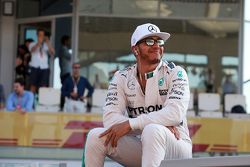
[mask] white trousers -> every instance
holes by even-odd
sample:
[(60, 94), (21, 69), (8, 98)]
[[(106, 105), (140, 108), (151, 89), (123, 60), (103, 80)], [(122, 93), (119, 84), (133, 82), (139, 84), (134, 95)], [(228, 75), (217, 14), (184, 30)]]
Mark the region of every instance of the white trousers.
[(133, 136), (124, 136), (118, 140), (118, 144), (116, 148), (113, 148), (110, 144), (105, 147), (104, 145), (105, 137), (99, 139), (99, 135), (107, 129), (103, 128), (96, 128), (91, 130), (88, 135), (87, 140), (85, 147), (85, 163), (86, 167), (103, 167), (105, 158), (107, 156), (117, 162), (127, 167), (159, 167), (162, 160), (167, 159), (177, 159), (192, 158), (192, 144), (189, 143), (181, 139), (177, 140), (172, 132), (167, 128), (161, 125), (153, 124), (148, 124), (144, 129), (141, 136), (141, 139)]
[(64, 111), (65, 112), (77, 112), (81, 113), (80, 112), (82, 113), (86, 111), (85, 103), (81, 101), (77, 100), (73, 100), (68, 98), (65, 98)]

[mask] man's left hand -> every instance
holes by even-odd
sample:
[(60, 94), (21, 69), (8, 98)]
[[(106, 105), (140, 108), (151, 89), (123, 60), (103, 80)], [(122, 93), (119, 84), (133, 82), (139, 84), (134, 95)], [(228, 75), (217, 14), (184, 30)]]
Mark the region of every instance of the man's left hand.
[(84, 102), (86, 98), (87, 100), (87, 97), (82, 96), (81, 95), (80, 100)]
[(106, 139), (104, 145), (106, 146), (110, 143), (112, 147), (117, 147), (117, 143), (120, 138), (125, 135), (131, 131), (131, 128), (129, 122), (130, 121), (126, 121), (118, 124), (116, 124), (112, 126), (104, 132), (101, 134), (100, 134), (99, 138), (104, 137), (102, 136), (106, 136)]

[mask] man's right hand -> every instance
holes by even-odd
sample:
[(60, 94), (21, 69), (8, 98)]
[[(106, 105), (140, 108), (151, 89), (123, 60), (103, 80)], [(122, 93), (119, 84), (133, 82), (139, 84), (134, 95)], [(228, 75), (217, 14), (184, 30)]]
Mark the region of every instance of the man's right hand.
[(101, 134), (100, 134), (99, 138), (103, 138), (101, 137), (106, 136), (106, 138), (104, 144), (106, 147), (109, 144), (111, 144), (112, 147), (117, 147), (118, 140), (123, 136), (127, 134), (132, 130), (130, 126), (128, 119), (127, 121), (120, 123), (116, 124), (112, 126), (111, 127)]

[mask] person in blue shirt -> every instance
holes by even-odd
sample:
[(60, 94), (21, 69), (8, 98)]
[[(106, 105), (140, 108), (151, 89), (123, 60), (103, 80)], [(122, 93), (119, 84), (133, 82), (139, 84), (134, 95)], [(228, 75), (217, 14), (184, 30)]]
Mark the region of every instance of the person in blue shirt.
[[(62, 92), (63, 97), (66, 97), (72, 100), (76, 101), (80, 101), (84, 102), (85, 100), (86, 99), (91, 97), (94, 91), (94, 89), (86, 78), (82, 76), (80, 76), (80, 64), (78, 63), (73, 63), (72, 66), (72, 75), (66, 78), (64, 82), (63, 81)], [(85, 89), (89, 90), (88, 91), (87, 97), (84, 96)]]
[(22, 113), (29, 112), (33, 110), (32, 106), (33, 108), (34, 97), (33, 93), (29, 91), (25, 91), (24, 88), (24, 84), (25, 86), (24, 80), (21, 78), (19, 78), (15, 80), (14, 85), (14, 92), (9, 95), (6, 104), (6, 110), (9, 111), (16, 111)]

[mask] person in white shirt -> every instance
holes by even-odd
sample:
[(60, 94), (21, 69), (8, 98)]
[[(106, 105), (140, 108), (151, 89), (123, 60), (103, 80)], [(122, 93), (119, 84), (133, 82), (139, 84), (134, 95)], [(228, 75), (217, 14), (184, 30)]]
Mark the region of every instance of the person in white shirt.
[(30, 90), (34, 93), (36, 93), (38, 88), (41, 87), (47, 87), (49, 82), (49, 62), (48, 64), (49, 55), (53, 56), (55, 52), (55, 51), (51, 44), (50, 45), (49, 37), (47, 36), (45, 36), (45, 30), (41, 29), (38, 29), (37, 32), (37, 42), (34, 42), (30, 43), (29, 48), (30, 53), (31, 51), (31, 60), (29, 64), (30, 66), (31, 71), (30, 76), (30, 86), (31, 84)]
[(104, 165), (105, 156), (107, 156), (122, 165), (132, 167), (156, 167), (160, 166), (161, 161), (165, 159), (183, 159), (192, 157), (192, 143), (190, 138), (187, 124), (186, 113), (188, 107), (190, 95), (189, 84), (187, 75), (184, 69), (171, 63), (161, 60), (164, 50), (164, 43), (170, 37), (170, 33), (162, 32), (155, 24), (147, 23), (137, 27), (131, 38), (131, 48), (137, 60), (136, 64), (123, 70), (117, 71), (110, 83), (104, 109), (103, 120), (104, 128), (96, 128), (91, 130), (88, 134), (85, 150), (85, 165), (88, 167), (100, 167)]

